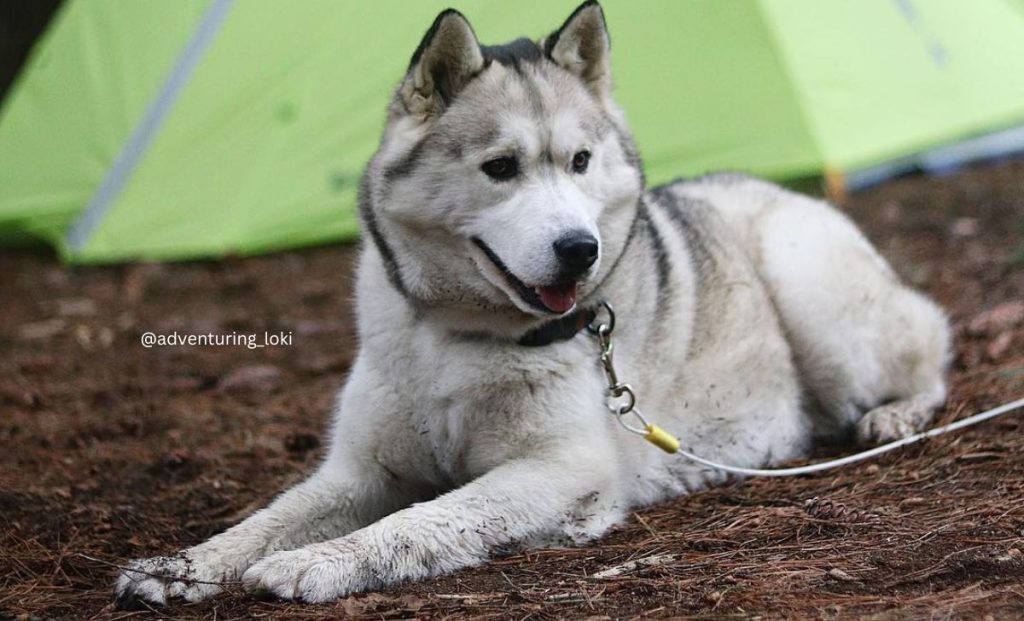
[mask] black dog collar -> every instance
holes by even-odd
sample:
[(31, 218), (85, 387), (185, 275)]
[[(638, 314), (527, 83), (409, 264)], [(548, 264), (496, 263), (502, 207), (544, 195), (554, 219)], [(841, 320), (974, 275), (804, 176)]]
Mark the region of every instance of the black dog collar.
[(517, 344), (528, 347), (540, 347), (559, 342), (570, 340), (592, 323), (597, 315), (597, 308), (586, 308), (577, 310), (562, 317), (542, 325), (528, 332), (517, 340)]

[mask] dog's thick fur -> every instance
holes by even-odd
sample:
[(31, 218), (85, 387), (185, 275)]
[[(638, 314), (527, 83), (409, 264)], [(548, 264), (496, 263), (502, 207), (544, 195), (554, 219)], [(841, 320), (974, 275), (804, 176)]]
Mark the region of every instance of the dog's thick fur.
[[(703, 457), (742, 466), (764, 466), (802, 456), (815, 439), (889, 440), (921, 429), (944, 398), (949, 329), (942, 311), (904, 285), (850, 221), (827, 204), (742, 175), (715, 175), (645, 191), (640, 162), (622, 115), (610, 98), (609, 41), (601, 7), (588, 1), (553, 35), (538, 43), (522, 40), (501, 47), (481, 47), (466, 19), (454, 10), (441, 13), (425, 37), (392, 101), (382, 143), (365, 174), (360, 205), (367, 235), (358, 272), (357, 304), (360, 350), (336, 411), (329, 451), (316, 473), (237, 526), (175, 556), (136, 561), (115, 585), (120, 601), (197, 600), (219, 592), (218, 581), (241, 579), (247, 587), (284, 598), (319, 601), (476, 565), (509, 547), (592, 540), (623, 519), (630, 509), (719, 483), (724, 475), (665, 453), (620, 428), (607, 411), (596, 342), (585, 333), (531, 348), (518, 339), (558, 318), (522, 290), (561, 283), (564, 271), (551, 245), (570, 231), (599, 239), (599, 259), (578, 279), (577, 309), (591, 309), (605, 299), (616, 309), (615, 358), (620, 377), (632, 383), (645, 413)], [(511, 156), (518, 167), (513, 177), (497, 181), (481, 169), (483, 162)]]

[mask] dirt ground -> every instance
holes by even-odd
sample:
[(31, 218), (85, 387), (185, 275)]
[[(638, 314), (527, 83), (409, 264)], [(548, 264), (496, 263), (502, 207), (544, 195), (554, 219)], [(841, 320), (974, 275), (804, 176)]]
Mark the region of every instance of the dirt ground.
[[(0, 254), (0, 619), (285, 619), (445, 617), (450, 618), (592, 618), (1005, 619), (1024, 617), (1024, 424), (1016, 414), (867, 463), (820, 475), (780, 480), (749, 480), (641, 510), (609, 536), (588, 548), (532, 551), (449, 576), (316, 606), (261, 601), (236, 591), (208, 602), (150, 611), (121, 611), (113, 608), (110, 587), (118, 565), (132, 558), (176, 551), (224, 529), (303, 476), (315, 465), (332, 400), (352, 361), (351, 270), (356, 250), (347, 246), (205, 263), (64, 268), (50, 254)], [(940, 417), (945, 422), (1024, 395), (1024, 162), (985, 166), (944, 178), (908, 177), (852, 197), (843, 204), (906, 279), (937, 297), (955, 321), (957, 357), (951, 372), (952, 393)], [(141, 332), (293, 333), (293, 345), (256, 349), (241, 347), (142, 347)], [(605, 579), (594, 575), (618, 566), (622, 574)]]

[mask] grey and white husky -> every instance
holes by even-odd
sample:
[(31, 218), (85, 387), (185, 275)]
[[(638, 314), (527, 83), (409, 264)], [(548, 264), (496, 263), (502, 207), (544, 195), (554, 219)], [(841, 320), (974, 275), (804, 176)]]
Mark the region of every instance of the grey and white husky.
[(218, 592), (226, 580), (287, 599), (320, 601), (481, 564), (492, 554), (512, 547), (593, 540), (624, 519), (631, 509), (723, 482), (725, 476), (659, 450), (622, 429), (606, 407), (607, 384), (587, 322), (608, 322), (602, 300), (615, 309), (615, 369), (631, 385), (646, 414), (702, 457), (741, 466), (764, 466), (799, 457), (818, 439), (852, 437), (868, 442), (893, 439), (921, 429), (945, 398), (944, 370), (949, 356), (949, 328), (944, 314), (926, 298), (906, 288), (853, 224), (828, 204), (749, 177), (716, 175), (646, 190), (640, 160), (622, 113), (612, 100), (608, 34), (601, 6), (590, 1), (578, 8), (556, 32), (538, 42), (521, 39), (503, 46), (482, 46), (464, 16), (451, 9), (440, 14), (424, 36), (391, 102), (382, 141), (364, 176), (359, 204), (366, 235), (358, 271), (357, 308), (360, 350), (338, 403), (326, 458), (310, 477), (240, 524), (177, 555), (137, 561), (116, 581), (120, 601), (198, 600)]

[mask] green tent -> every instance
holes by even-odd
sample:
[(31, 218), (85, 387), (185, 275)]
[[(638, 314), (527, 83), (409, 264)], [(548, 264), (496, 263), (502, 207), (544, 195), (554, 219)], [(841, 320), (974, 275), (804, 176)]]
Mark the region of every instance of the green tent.
[[(307, 0), (285, 3), (272, 0), (67, 0), (37, 45), (0, 112), (0, 244), (41, 238), (55, 245), (67, 260), (88, 262), (192, 258), (254, 252), (353, 238), (358, 232), (354, 206), (359, 173), (378, 140), (388, 98), (420, 36), (445, 2)], [(1020, 148), (1024, 118), (1024, 3), (1019, 0), (605, 0), (612, 36), (617, 95), (636, 133), (652, 182), (719, 169), (742, 170), (781, 180), (824, 177), (836, 187), (862, 184), (905, 168)], [(465, 0), (457, 3), (484, 42), (503, 42), (520, 35), (541, 36), (560, 24), (578, 2)]]

